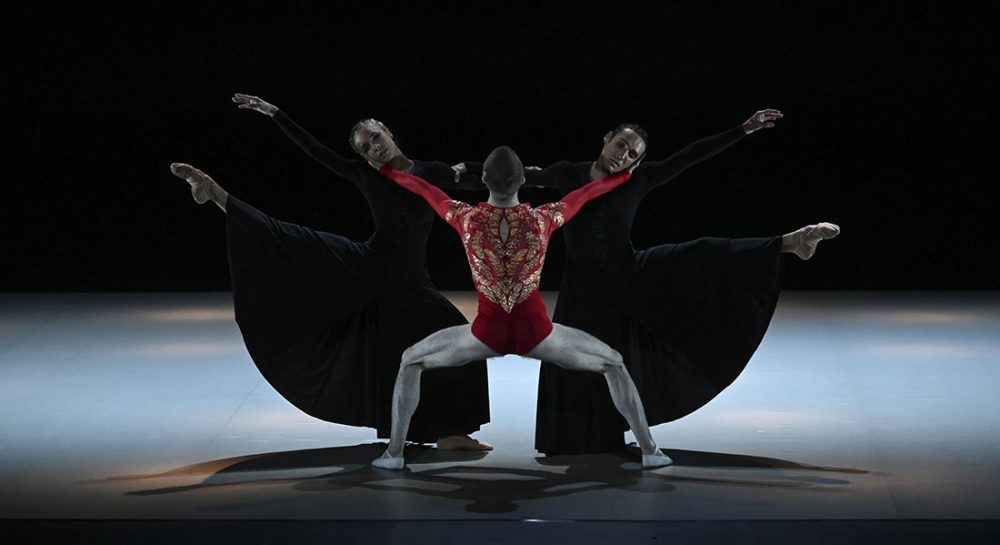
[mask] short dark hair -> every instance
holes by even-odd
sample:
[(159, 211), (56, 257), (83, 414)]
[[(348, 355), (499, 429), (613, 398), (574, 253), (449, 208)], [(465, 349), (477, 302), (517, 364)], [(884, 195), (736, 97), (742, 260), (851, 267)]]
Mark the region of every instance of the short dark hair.
[(612, 137), (616, 136), (622, 131), (626, 129), (632, 130), (634, 132), (640, 137), (647, 149), (649, 145), (649, 140), (647, 132), (637, 124), (631, 123), (622, 123), (613, 129), (612, 133)]
[(390, 130), (385, 124), (373, 118), (361, 119), (353, 125), (349, 134), (349, 144), (356, 153), (361, 154), (362, 152), (356, 147), (355, 140), (355, 136), (362, 127), (371, 126), (377, 126), (386, 131)]
[(491, 192), (497, 193), (501, 195), (512, 195), (516, 192), (524, 178), (524, 172), (523, 165), (517, 154), (509, 146), (499, 146), (492, 151), (483, 163), (484, 181)]

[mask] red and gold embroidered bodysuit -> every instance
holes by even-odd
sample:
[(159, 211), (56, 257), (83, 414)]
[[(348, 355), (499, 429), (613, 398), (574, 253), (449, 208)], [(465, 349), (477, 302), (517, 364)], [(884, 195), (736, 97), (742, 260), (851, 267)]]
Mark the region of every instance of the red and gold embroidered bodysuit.
[(500, 208), (484, 203), (473, 205), (452, 199), (440, 189), (413, 175), (383, 167), (379, 171), (401, 186), (425, 198), (437, 214), (458, 231), (465, 249), (479, 297), (478, 314), (472, 325), (472, 334), (499, 354), (527, 354), (552, 331), (552, 327), (538, 289), (546, 251), (552, 233), (575, 215), (586, 202), (608, 192), (629, 179), (631, 172), (625, 172), (592, 182), (568, 194), (560, 201), (533, 208), (527, 203), (510, 208)]

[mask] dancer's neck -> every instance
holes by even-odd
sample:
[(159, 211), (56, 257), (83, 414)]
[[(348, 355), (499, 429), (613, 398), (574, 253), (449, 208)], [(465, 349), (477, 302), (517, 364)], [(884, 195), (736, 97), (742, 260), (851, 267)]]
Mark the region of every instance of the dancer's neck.
[[(414, 162), (403, 155), (399, 154), (391, 159), (391, 160), (384, 165), (391, 169), (407, 173), (412, 173), (414, 168)], [(378, 164), (374, 163), (371, 165), (376, 167), (376, 171), (381, 165), (375, 166)]]
[(490, 196), (487, 202), (490, 205), (499, 208), (512, 208), (517, 206), (520, 204), (516, 193), (511, 196), (499, 196), (495, 195), (491, 192)]
[(602, 170), (598, 165), (598, 161), (591, 164), (590, 175), (591, 180), (595, 180), (604, 178), (610, 176), (611, 174)]

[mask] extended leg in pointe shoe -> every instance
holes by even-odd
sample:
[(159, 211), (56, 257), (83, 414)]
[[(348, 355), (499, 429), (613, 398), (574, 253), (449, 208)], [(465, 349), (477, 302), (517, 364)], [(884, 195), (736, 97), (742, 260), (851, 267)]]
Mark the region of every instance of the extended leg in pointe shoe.
[(211, 177), (193, 166), (183, 163), (172, 163), (170, 166), (171, 171), (174, 175), (187, 181), (191, 186), (192, 195), (195, 201), (199, 204), (203, 204), (211, 200), (224, 211), (226, 210), (226, 202), (228, 198), (228, 193), (223, 190)]
[(837, 225), (825, 222), (806, 226), (782, 236), (782, 252), (787, 253), (793, 253), (803, 260), (808, 260), (813, 256), (820, 241), (833, 238), (840, 234), (840, 229)]

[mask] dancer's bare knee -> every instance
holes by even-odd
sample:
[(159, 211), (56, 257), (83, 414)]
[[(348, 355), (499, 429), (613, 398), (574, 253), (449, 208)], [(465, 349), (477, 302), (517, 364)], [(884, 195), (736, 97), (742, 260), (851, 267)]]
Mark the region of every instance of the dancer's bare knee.
[(611, 354), (610, 359), (613, 365), (620, 367), (624, 367), (624, 359), (621, 353), (616, 350), (610, 349)]
[(404, 359), (401, 363), (398, 373), (399, 375), (410, 374), (418, 374), (423, 371), (424, 368), (421, 361), (407, 361)]
[(625, 371), (625, 367), (623, 359), (620, 353), (613, 350), (614, 354), (601, 364), (601, 373), (606, 375), (609, 374), (617, 374)]

